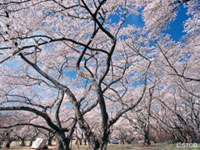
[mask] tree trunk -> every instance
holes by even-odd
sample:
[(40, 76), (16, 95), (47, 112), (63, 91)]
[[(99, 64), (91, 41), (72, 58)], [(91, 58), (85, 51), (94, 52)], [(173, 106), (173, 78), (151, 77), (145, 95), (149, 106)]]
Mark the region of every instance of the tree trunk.
[(82, 117), (82, 118), (78, 120), (79, 124), (80, 127), (82, 131), (83, 131), (88, 142), (89, 148), (91, 150), (98, 150), (100, 148), (100, 144), (96, 136), (91, 130), (89, 126)]
[(89, 147), (90, 150), (98, 150), (100, 146), (99, 147), (99, 142), (95, 141), (96, 142), (92, 141), (88, 141)]
[(100, 150), (107, 150), (107, 147), (109, 140), (110, 131), (107, 129), (107, 131), (104, 135), (100, 143), (101, 143), (100, 146)]
[(87, 137), (89, 148), (91, 150), (98, 150), (100, 147), (100, 145), (98, 140), (93, 137), (95, 136), (87, 136), (86, 139)]
[(53, 137), (54, 136), (48, 138), (48, 145), (51, 145), (49, 146), (54, 145), (52, 143)]
[(190, 140), (188, 140), (188, 143), (199, 143), (199, 138), (193, 128), (193, 131), (188, 131), (189, 137), (190, 135)]
[(64, 150), (64, 147), (62, 141), (58, 138), (56, 138), (56, 142), (57, 150)]
[(56, 140), (57, 150), (71, 150), (70, 145), (70, 139), (69, 138), (65, 138), (65, 136), (64, 135), (60, 135), (60, 137), (56, 137)]
[(31, 139), (29, 145), (29, 147), (31, 147), (33, 143), (33, 139)]
[(80, 137), (78, 140), (80, 145), (82, 145), (82, 139)]
[(10, 148), (10, 145), (12, 141), (9, 139), (6, 141), (6, 148)]
[(145, 132), (144, 137), (144, 145), (151, 145), (149, 136), (149, 132)]
[(0, 138), (0, 147), (1, 149), (3, 143)]
[(108, 143), (104, 141), (101, 145), (100, 150), (107, 150), (107, 145)]
[(84, 145), (87, 145), (87, 141), (88, 140), (84, 139)]
[(29, 147), (31, 147), (33, 143), (33, 142), (35, 139), (39, 134), (38, 130), (36, 128), (35, 131), (33, 132), (35, 132), (33, 136), (32, 136), (30, 140)]
[(25, 143), (25, 138), (20, 138), (21, 141), (20, 146), (26, 146)]
[(76, 140), (75, 144), (78, 145), (82, 145), (82, 139), (81, 138), (77, 136), (76, 139)]

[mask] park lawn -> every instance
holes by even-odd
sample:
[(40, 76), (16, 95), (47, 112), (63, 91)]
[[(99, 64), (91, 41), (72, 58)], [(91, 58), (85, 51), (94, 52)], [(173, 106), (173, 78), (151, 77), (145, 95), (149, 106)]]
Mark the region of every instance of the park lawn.
[[(140, 144), (130, 144), (132, 145), (123, 144), (125, 145), (121, 144), (109, 144), (108, 146), (108, 150), (200, 150), (200, 145), (198, 145), (198, 147), (189, 148), (191, 147), (183, 148), (182, 146), (181, 148), (176, 146), (175, 144), (153, 144), (152, 146), (148, 147), (144, 147)], [(10, 149), (8, 150), (34, 150), (29, 147), (25, 147), (15, 146), (20, 144), (13, 142)], [(72, 146), (72, 150), (88, 150), (88, 145), (84, 145), (78, 146), (73, 144)], [(56, 150), (56, 146), (49, 146), (47, 147), (51, 150)], [(4, 148), (0, 149), (3, 150), (4, 150)]]

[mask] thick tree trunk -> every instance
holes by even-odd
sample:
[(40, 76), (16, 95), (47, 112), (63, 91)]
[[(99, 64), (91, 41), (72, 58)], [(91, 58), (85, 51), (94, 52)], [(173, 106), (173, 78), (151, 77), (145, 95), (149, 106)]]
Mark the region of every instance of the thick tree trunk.
[(104, 141), (101, 145), (100, 150), (107, 150), (107, 145), (108, 143)]
[(107, 145), (109, 141), (109, 132), (107, 133), (103, 136), (103, 138), (96, 139), (88, 138), (88, 142), (90, 150), (107, 150)]
[(101, 143), (100, 146), (100, 150), (107, 150), (107, 145), (109, 141), (109, 138), (110, 132), (108, 128), (106, 131), (106, 133), (104, 133), (104, 135), (100, 143)]
[(102, 121), (102, 125), (101, 129), (103, 134), (102, 133), (102, 137), (98, 138), (101, 140), (98, 140), (94, 134), (93, 135), (92, 133), (93, 137), (92, 139), (88, 138), (88, 140), (89, 146), (91, 150), (107, 150), (107, 146), (109, 138), (110, 131), (108, 127), (108, 116), (106, 108), (106, 106), (102, 90), (100, 84), (95, 84), (96, 90), (98, 96), (98, 100), (100, 108)]
[(56, 138), (56, 142), (57, 150), (64, 150), (64, 147), (62, 141), (58, 138)]
[(91, 141), (93, 142), (88, 142), (89, 144), (89, 149), (92, 150), (107, 150), (107, 146), (108, 142), (104, 141), (103, 143), (102, 141), (100, 145), (99, 143), (101, 142), (95, 141), (97, 142)]
[(100, 144), (96, 136), (91, 130), (89, 126), (86, 121), (85, 121), (83, 117), (80, 117), (80, 119), (78, 119), (78, 122), (81, 129), (83, 131), (88, 142), (89, 148), (91, 150), (98, 150), (100, 146)]
[(88, 140), (89, 148), (91, 150), (98, 150), (100, 148), (100, 144), (99, 144), (98, 140), (89, 139), (91, 138), (89, 136)]
[(91, 132), (87, 132), (89, 133), (86, 135), (87, 142), (88, 140), (89, 150), (99, 150), (100, 148), (100, 143), (96, 136), (95, 136), (93, 132), (89, 131)]
[(65, 137), (64, 135), (60, 135), (60, 137), (56, 137), (56, 140), (57, 150), (71, 150), (70, 145), (70, 139), (66, 138)]
[(65, 140), (64, 143), (64, 150), (71, 150), (70, 145), (70, 140), (68, 139), (69, 140)]

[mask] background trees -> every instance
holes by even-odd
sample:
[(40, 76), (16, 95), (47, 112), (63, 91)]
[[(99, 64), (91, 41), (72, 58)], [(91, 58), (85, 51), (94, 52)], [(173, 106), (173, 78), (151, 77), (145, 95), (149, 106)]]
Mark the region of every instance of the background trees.
[[(56, 135), (59, 149), (70, 149), (69, 144), (76, 126), (80, 128), (87, 139), (91, 149), (100, 149), (105, 150), (114, 125), (122, 116), (127, 116), (129, 120), (136, 120), (144, 134), (144, 142), (150, 144), (149, 137), (150, 129), (156, 126), (153, 120), (157, 121), (164, 132), (176, 130), (179, 135), (183, 132), (189, 135), (193, 133), (198, 137), (198, 121), (193, 126), (192, 131), (188, 131), (189, 121), (194, 123), (194, 118), (198, 120), (198, 87), (199, 81), (198, 77), (199, 21), (199, 2), (187, 0), (182, 1), (172, 0), (167, 1), (123, 0), (108, 1), (104, 0), (82, 0), (62, 1), (58, 0), (44, 1), (39, 0), (33, 1), (3, 1), (0, 5), (0, 61), (1, 65), (0, 72), (0, 111), (22, 111), (29, 112), (29, 120), (12, 126), (27, 125), (45, 130)], [(162, 33), (171, 21), (176, 18), (178, 9), (182, 5), (186, 6), (189, 16), (184, 25), (185, 34), (180, 41), (173, 41), (169, 35)], [(144, 27), (139, 27), (136, 22), (128, 23), (129, 16), (137, 13), (143, 15)], [(172, 115), (173, 119), (164, 118), (168, 113)], [(186, 117), (190, 110), (191, 118)], [(128, 116), (132, 110), (134, 115)], [(137, 111), (141, 112), (138, 116)], [(95, 118), (99, 119), (90, 121)]]

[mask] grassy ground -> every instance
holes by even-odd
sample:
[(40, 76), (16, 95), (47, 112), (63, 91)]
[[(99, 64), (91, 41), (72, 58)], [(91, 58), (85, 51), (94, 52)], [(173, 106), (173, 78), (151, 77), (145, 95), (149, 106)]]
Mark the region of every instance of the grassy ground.
[[(153, 144), (153, 145), (149, 147), (145, 147), (141, 145), (137, 144), (129, 145), (115, 144), (117, 145), (111, 144), (108, 145), (108, 150), (200, 150), (200, 145), (194, 147), (190, 147), (187, 145), (186, 144), (184, 149), (184, 145), (177, 145), (179, 146), (172, 144)], [(29, 147), (20, 147), (18, 143), (17, 142), (13, 142), (10, 149), (8, 150), (31, 150), (31, 148)], [(72, 150), (88, 150), (88, 146), (82, 145), (83, 146), (72, 145)], [(56, 147), (54, 146), (49, 146), (48, 148), (51, 150), (56, 150)], [(7, 149), (1, 148), (1, 150), (5, 150)]]

